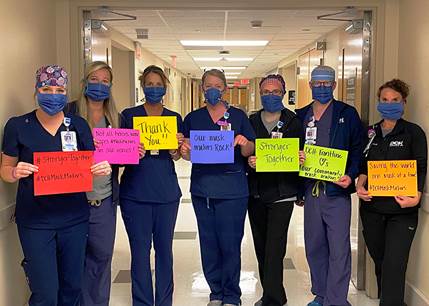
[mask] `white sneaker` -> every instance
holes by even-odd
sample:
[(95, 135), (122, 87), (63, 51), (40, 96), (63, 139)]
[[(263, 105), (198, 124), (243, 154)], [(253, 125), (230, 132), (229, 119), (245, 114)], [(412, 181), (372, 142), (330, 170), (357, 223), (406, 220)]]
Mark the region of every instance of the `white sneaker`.
[(222, 306), (222, 301), (220, 300), (212, 300), (206, 305), (209, 306)]

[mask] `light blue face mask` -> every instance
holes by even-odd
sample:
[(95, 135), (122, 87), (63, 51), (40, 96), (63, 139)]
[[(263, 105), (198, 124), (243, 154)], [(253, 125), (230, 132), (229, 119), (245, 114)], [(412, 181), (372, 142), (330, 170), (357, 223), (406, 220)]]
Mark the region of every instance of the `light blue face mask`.
[(58, 113), (62, 111), (67, 103), (67, 95), (61, 94), (49, 94), (37, 93), (37, 101), (41, 109), (46, 113), (51, 116), (55, 115)]
[(394, 120), (399, 120), (402, 116), (404, 112), (404, 102), (393, 102), (389, 103), (387, 102), (379, 101), (377, 107), (377, 109), (383, 119)]

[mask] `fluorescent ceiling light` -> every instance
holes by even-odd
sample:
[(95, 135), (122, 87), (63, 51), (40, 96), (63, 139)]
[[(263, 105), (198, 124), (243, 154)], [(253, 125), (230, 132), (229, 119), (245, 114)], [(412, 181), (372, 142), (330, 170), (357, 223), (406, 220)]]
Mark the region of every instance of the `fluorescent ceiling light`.
[(248, 57), (226, 57), (225, 60), (230, 61), (253, 61), (254, 58)]
[(199, 67), (203, 70), (217, 69), (220, 70), (244, 70), (248, 67), (242, 66), (230, 66), (226, 67)]
[(194, 57), (193, 59), (196, 61), (219, 61), (224, 60), (232, 62), (235, 61), (253, 61), (254, 58), (248, 57)]
[(184, 46), (220, 46), (218, 47), (225, 46), (265, 46), (268, 44), (268, 40), (180, 40), (180, 43)]
[(239, 77), (237, 76), (230, 76), (226, 75), (226, 79), (236, 79)]
[(193, 59), (196, 61), (219, 61), (223, 58), (221, 57), (194, 57)]
[(227, 76), (230, 75), (239, 75), (242, 73), (240, 72), (227, 72), (223, 73)]

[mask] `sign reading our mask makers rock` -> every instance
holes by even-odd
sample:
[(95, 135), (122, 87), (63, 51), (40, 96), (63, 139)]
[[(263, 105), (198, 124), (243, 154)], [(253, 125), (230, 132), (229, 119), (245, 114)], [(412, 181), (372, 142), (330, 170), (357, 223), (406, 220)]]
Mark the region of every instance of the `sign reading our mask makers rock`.
[(368, 161), (368, 191), (371, 196), (417, 196), (418, 192), (417, 183), (417, 164), (415, 160), (391, 160), (389, 161)]
[(306, 158), (304, 164), (300, 166), (299, 176), (326, 181), (334, 182), (339, 180), (344, 175), (348, 156), (348, 151), (341, 150), (317, 146), (311, 145), (305, 145), (304, 150)]
[(191, 158), (191, 162), (201, 164), (223, 164), (234, 163), (234, 131), (190, 131)]
[(140, 134), (138, 130), (128, 129), (106, 128), (93, 128), (93, 135), (97, 143), (94, 155), (94, 159), (96, 163), (103, 161), (107, 161), (111, 164), (139, 164), (139, 153), (138, 149), (140, 141)]
[(256, 172), (299, 172), (299, 138), (281, 138), (277, 139), (273, 138), (274, 139), (256, 139)]
[(177, 133), (177, 116), (146, 116), (142, 117), (133, 117), (133, 128), (140, 131), (140, 140), (144, 145), (145, 150), (153, 150), (176, 149), (178, 148)]
[(33, 156), (33, 164), (39, 167), (39, 171), (34, 174), (34, 196), (92, 191), (93, 187), (93, 177), (90, 168), (93, 163), (93, 151), (73, 151), (71, 152), (35, 152)]

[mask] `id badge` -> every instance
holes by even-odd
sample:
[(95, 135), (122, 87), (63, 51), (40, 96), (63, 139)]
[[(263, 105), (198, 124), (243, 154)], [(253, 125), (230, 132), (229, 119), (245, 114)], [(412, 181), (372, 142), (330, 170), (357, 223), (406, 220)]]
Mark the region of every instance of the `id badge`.
[(159, 150), (150, 150), (150, 155), (159, 155)]
[(62, 131), (61, 134), (62, 147), (62, 151), (66, 152), (73, 151), (77, 151), (77, 143), (76, 132), (74, 131)]
[(231, 123), (226, 123), (228, 124), (222, 125), (220, 126), (220, 130), (223, 131), (230, 131), (232, 130)]
[(274, 139), (283, 138), (283, 133), (281, 132), (276, 132), (272, 131), (271, 134), (271, 138)]
[(316, 141), (317, 137), (317, 127), (307, 127), (306, 130), (305, 138), (306, 142), (308, 141), (309, 143), (314, 142)]

